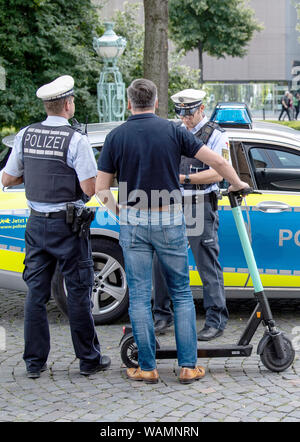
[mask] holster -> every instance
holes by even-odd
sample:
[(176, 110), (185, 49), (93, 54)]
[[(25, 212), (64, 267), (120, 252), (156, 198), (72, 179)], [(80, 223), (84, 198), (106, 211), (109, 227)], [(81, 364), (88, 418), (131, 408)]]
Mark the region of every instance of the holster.
[(218, 209), (218, 196), (216, 192), (214, 191), (213, 191), (209, 193), (210, 197), (210, 198), (213, 211), (217, 211)]
[[(90, 209), (83, 207), (77, 208), (73, 207), (73, 221), (68, 223), (72, 225), (72, 231), (77, 234), (78, 234), (79, 237), (83, 237), (88, 238), (90, 235), (90, 226), (92, 222), (95, 217), (95, 212)], [(69, 218), (71, 221), (71, 216)], [(68, 213), (68, 208), (67, 211)]]

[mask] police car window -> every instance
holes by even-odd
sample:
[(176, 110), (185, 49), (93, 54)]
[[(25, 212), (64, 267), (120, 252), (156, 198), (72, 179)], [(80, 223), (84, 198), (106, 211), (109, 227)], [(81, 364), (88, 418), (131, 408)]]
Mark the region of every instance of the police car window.
[(274, 148), (271, 146), (255, 147), (250, 147), (248, 152), (258, 190), (271, 190), (283, 192), (286, 191), (291, 192), (300, 191), (300, 155), (284, 147), (282, 149)]
[(277, 158), (276, 159), (278, 162), (278, 166), (280, 166), (284, 168), (299, 168), (300, 166), (300, 155), (296, 155), (289, 152), (283, 151), (272, 150), (272, 155)]
[(254, 148), (250, 150), (250, 151), (252, 162), (255, 167), (264, 167), (264, 168), (268, 167), (272, 167), (272, 164), (269, 158), (267, 157), (265, 152), (261, 149)]
[(230, 142), (230, 151), (232, 164), (242, 181), (244, 181), (249, 184), (250, 187), (253, 187), (253, 178), (251, 173), (250, 166), (247, 159), (244, 151), (244, 147), (243, 143), (239, 142)]
[(300, 155), (295, 154), (288, 151), (264, 148), (252, 148), (249, 153), (253, 165), (257, 168), (300, 168)]

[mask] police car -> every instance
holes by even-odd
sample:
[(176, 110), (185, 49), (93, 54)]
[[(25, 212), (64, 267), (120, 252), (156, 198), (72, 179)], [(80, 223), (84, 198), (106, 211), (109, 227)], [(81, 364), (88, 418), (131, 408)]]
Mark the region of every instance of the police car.
[[(230, 142), (231, 162), (241, 178), (259, 192), (245, 198), (242, 208), (263, 285), (268, 297), (300, 297), (300, 226), (298, 221), (300, 209), (300, 133), (292, 129), (275, 124), (260, 122), (253, 122), (246, 105), (242, 103), (219, 103), (210, 118), (227, 130)], [(94, 265), (93, 314), (96, 325), (115, 321), (128, 311), (128, 291), (121, 248), (118, 243), (119, 231), (118, 219), (101, 206), (94, 196), (87, 205), (96, 209), (96, 215), (91, 227), (91, 231)], [(25, 291), (26, 287), (22, 279), (23, 264), (25, 249), (24, 235), (26, 223), (29, 215), (23, 186), (0, 189), (0, 287), (16, 290)], [(220, 227), (219, 231), (220, 247), (220, 260), (223, 270), (227, 297), (251, 297), (253, 287), (234, 222), (227, 197), (223, 197), (219, 202)], [(121, 123), (88, 124), (88, 136), (97, 157), (108, 132)], [(57, 271), (53, 279), (52, 292), (57, 303), (63, 312), (67, 312), (66, 301), (66, 288), (61, 274)], [(202, 297), (202, 284), (190, 249), (189, 251), (190, 281), (195, 298)], [(13, 144), (13, 135), (2, 140), (9, 150)], [(5, 159), (0, 164), (4, 168)], [(117, 187), (113, 190), (117, 193)]]

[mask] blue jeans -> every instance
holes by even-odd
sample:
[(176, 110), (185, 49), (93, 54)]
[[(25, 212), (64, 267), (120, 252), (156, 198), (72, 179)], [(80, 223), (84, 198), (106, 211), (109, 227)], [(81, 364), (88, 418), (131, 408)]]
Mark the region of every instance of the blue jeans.
[(138, 348), (139, 365), (142, 370), (150, 371), (156, 368), (155, 353), (155, 334), (151, 306), (152, 284), (152, 263), (154, 251), (156, 253), (164, 272), (174, 308), (174, 320), (178, 362), (179, 366), (195, 367), (197, 359), (197, 341), (195, 308), (189, 282), (187, 243), (184, 218), (181, 209), (176, 209), (172, 212), (165, 212), (131, 209), (122, 209), (120, 213), (120, 244), (123, 250), (127, 280), (129, 291), (129, 313), (133, 331), (133, 335)]

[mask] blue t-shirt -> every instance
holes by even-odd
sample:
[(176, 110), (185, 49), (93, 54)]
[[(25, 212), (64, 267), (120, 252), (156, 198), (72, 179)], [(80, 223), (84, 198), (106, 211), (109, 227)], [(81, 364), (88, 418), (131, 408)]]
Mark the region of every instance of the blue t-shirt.
[(171, 203), (181, 201), (181, 194), (179, 184), (179, 167), (181, 156), (194, 157), (204, 143), (184, 128), (178, 127), (175, 123), (159, 117), (152, 113), (134, 114), (123, 124), (113, 130), (107, 135), (98, 163), (98, 170), (109, 173), (116, 173), (119, 184), (119, 203), (123, 205), (134, 205), (140, 200), (140, 207), (153, 207), (166, 204), (156, 201), (158, 192), (177, 195)]

